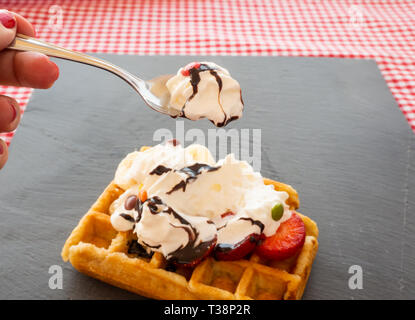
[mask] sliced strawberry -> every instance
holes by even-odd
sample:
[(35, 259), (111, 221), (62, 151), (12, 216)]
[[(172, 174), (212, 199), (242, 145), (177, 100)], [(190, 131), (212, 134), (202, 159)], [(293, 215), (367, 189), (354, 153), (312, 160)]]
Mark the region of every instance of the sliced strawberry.
[(267, 237), (261, 242), (258, 245), (255, 252), (262, 258), (276, 260), (282, 260), (290, 257), (297, 253), (300, 250), (304, 243), (306, 233), (304, 224), (300, 216), (293, 212), (292, 211), (292, 216), (286, 221), (282, 223), (277, 231), (273, 236)]
[(190, 70), (193, 69), (197, 69), (199, 68), (201, 64), (197, 62), (193, 62), (191, 63), (190, 63), (183, 68), (181, 72), (183, 76), (189, 76), (190, 74)]
[(246, 238), (239, 242), (235, 244), (225, 244), (221, 243), (216, 246), (214, 253), (215, 258), (218, 260), (231, 261), (235, 260), (239, 260), (243, 258), (249, 254), (256, 247), (257, 243), (260, 238), (260, 234), (251, 233), (253, 234), (247, 236)]

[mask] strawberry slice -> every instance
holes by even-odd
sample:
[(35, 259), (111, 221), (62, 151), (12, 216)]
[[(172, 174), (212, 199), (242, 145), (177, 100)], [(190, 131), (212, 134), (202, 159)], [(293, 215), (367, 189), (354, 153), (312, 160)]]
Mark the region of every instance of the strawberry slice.
[(304, 243), (306, 233), (304, 224), (300, 216), (293, 212), (290, 219), (282, 223), (277, 231), (273, 236), (267, 237), (261, 242), (258, 245), (255, 252), (261, 257), (265, 259), (278, 260), (282, 260), (290, 257), (297, 253), (300, 250)]
[(246, 238), (239, 242), (235, 244), (227, 244), (221, 243), (216, 246), (214, 253), (215, 258), (218, 260), (229, 261), (238, 260), (243, 258), (249, 254), (256, 246), (260, 238), (260, 234), (251, 233), (253, 234), (247, 236)]
[(201, 64), (197, 62), (193, 62), (191, 63), (190, 63), (183, 68), (181, 72), (183, 76), (189, 76), (190, 74), (190, 70), (193, 69), (197, 69), (199, 68)]

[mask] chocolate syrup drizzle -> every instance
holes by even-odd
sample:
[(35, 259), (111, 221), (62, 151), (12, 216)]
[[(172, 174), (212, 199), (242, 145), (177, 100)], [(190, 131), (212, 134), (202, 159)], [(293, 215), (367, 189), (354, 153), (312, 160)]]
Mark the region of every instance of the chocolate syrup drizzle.
[(174, 186), (171, 190), (166, 193), (169, 194), (169, 195), (174, 192), (181, 189), (185, 192), (187, 184), (194, 180), (196, 180), (198, 175), (205, 171), (208, 172), (212, 172), (217, 170), (220, 169), (220, 166), (216, 167), (213, 167), (206, 164), (198, 163), (196, 163), (192, 165), (191, 166), (185, 167), (179, 170), (178, 171), (183, 173), (187, 175), (187, 179), (183, 180)]
[[(210, 71), (210, 72), (213, 76), (214, 74), (216, 79), (220, 78), (217, 74), (214, 68), (212, 68), (209, 66), (205, 64), (199, 64), (201, 65), (197, 68), (193, 68), (189, 70), (190, 78), (190, 82), (192, 86), (193, 90), (193, 94), (189, 97), (188, 101), (192, 100), (194, 97), (198, 92), (198, 85), (201, 79), (200, 77), (200, 73), (204, 71)], [(222, 87), (222, 82), (220, 79), (220, 91)], [(184, 105), (182, 111), (185, 111), (183, 110), (185, 106)]]
[(157, 249), (161, 247), (161, 244), (153, 246), (146, 243), (147, 242), (142, 241), (144, 245), (145, 245), (150, 248), (155, 249)]
[(222, 80), (219, 76), (215, 70), (210, 70), (210, 74), (215, 77), (216, 81), (218, 84), (219, 89), (219, 93), (221, 92), (222, 88), (223, 85)]
[(133, 223), (135, 222), (133, 217), (130, 215), (125, 213), (121, 213), (120, 216), (126, 220)]
[[(194, 228), (192, 224), (170, 207), (163, 203), (163, 201), (157, 195), (148, 199), (142, 204), (138, 206), (140, 219), (142, 214), (143, 204), (146, 203), (149, 209), (152, 214), (158, 214), (162, 212), (168, 214), (173, 215), (183, 226), (177, 226), (170, 224), (173, 228), (181, 228), (187, 232), (189, 240), (185, 246), (182, 245), (177, 249), (168, 255), (168, 261), (181, 264), (189, 264), (193, 261), (203, 256), (209, 248), (211, 248), (216, 241), (216, 236), (211, 240), (202, 242), (195, 247), (195, 243), (200, 233)], [(161, 247), (161, 245), (155, 246), (149, 246), (148, 244), (144, 243), (147, 246), (151, 248), (157, 249)], [(161, 210), (160, 206), (166, 207)]]
[(226, 119), (226, 117), (225, 115), (225, 120), (223, 122), (216, 124), (217, 127), (221, 127), (225, 126), (229, 123), (235, 120), (239, 119), (239, 116), (233, 116), (230, 118)]
[(264, 229), (264, 224), (258, 220), (255, 220), (249, 217), (242, 217), (238, 220), (243, 220), (250, 221), (252, 225), (256, 225), (260, 228), (261, 232), (262, 233)]
[(128, 254), (135, 254), (141, 257), (146, 258), (150, 258), (153, 256), (154, 252), (152, 252), (148, 253), (143, 246), (140, 245), (137, 241), (138, 240), (131, 240), (128, 244), (128, 251), (127, 249)]
[(158, 166), (150, 172), (150, 175), (162, 175), (165, 173), (172, 171), (181, 172), (187, 175), (186, 179), (181, 181), (177, 184), (169, 191), (167, 193), (169, 195), (174, 192), (181, 189), (185, 192), (187, 184), (196, 179), (198, 175), (205, 171), (208, 172), (212, 172), (220, 169), (220, 166), (217, 167), (213, 167), (206, 164), (200, 163), (196, 163), (192, 165), (178, 170), (174, 170), (170, 168), (160, 165)]
[[(249, 241), (253, 242), (257, 242), (259, 239), (259, 235), (262, 234), (264, 228), (264, 224), (261, 222), (257, 220), (255, 220), (249, 217), (242, 217), (238, 220), (243, 220), (250, 221), (252, 225), (257, 225), (260, 229), (260, 233), (258, 234), (251, 234), (246, 237), (240, 241), (236, 243), (221, 243), (217, 244), (215, 250), (221, 252), (227, 252), (231, 251), (235, 249), (245, 242), (247, 237), (249, 237)], [(219, 230), (223, 228), (227, 226), (225, 225), (221, 227), (216, 230)]]
[(216, 234), (213, 239), (206, 241), (202, 242), (194, 248), (194, 242), (190, 241), (184, 247), (182, 246), (177, 249), (169, 255), (168, 261), (179, 264), (190, 264), (196, 260), (203, 258), (206, 253), (215, 245), (217, 240)]
[[(200, 64), (199, 68), (193, 68), (189, 70), (190, 77), (190, 81), (193, 90), (192, 95), (188, 98), (187, 102), (183, 106), (181, 112), (181, 116), (186, 118), (185, 112), (185, 108), (188, 101), (191, 101), (198, 92), (198, 85), (201, 80), (200, 73), (205, 71), (209, 71), (211, 75), (215, 77), (217, 83), (219, 88), (218, 93), (218, 101), (224, 114), (224, 118), (223, 122), (216, 124), (217, 127), (222, 127), (226, 125), (230, 122), (235, 120), (239, 118), (238, 116), (234, 116), (230, 118), (227, 118), (227, 115), (222, 106), (220, 102), (220, 94), (222, 90), (223, 84), (221, 77), (218, 74), (215, 68), (213, 68), (206, 64)], [(241, 101), (243, 105), (242, 95), (241, 96)], [(215, 124), (212, 120), (211, 122)]]
[(241, 245), (249, 238), (249, 241), (253, 243), (258, 243), (260, 234), (252, 234), (250, 235), (249, 235), (240, 241), (234, 244), (221, 243), (216, 245), (215, 250), (215, 252), (219, 252), (223, 253), (235, 250), (237, 248)]
[(170, 171), (172, 171), (172, 169), (170, 168), (168, 168), (162, 165), (160, 165), (158, 166), (150, 172), (150, 175), (154, 175), (155, 174), (159, 176), (161, 176), (161, 175)]

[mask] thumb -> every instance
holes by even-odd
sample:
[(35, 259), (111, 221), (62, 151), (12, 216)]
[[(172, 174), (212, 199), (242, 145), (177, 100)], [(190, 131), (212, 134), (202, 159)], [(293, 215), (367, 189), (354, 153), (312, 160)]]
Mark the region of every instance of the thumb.
[(0, 9), (0, 51), (4, 49), (14, 40), (16, 33), (16, 25), (17, 27), (16, 19), (12, 13), (6, 10)]

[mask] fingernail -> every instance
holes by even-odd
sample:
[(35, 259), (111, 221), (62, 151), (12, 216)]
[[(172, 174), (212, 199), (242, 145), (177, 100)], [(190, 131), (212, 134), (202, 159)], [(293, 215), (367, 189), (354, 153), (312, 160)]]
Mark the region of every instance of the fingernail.
[(10, 106), (12, 110), (12, 121), (11, 119), (10, 123), (14, 122), (14, 120), (15, 120), (17, 116), (17, 112), (15, 106), (11, 103), (10, 102)]
[(57, 64), (50, 60), (51, 61), (49, 61), (51, 65), (52, 65), (54, 69), (54, 73), (55, 73), (54, 75), (55, 81), (58, 79), (60, 71), (59, 73), (59, 66), (58, 68)]
[(13, 14), (7, 11), (0, 11), (0, 21), (3, 25), (5, 27), (10, 29), (15, 27), (16, 23), (16, 21)]

